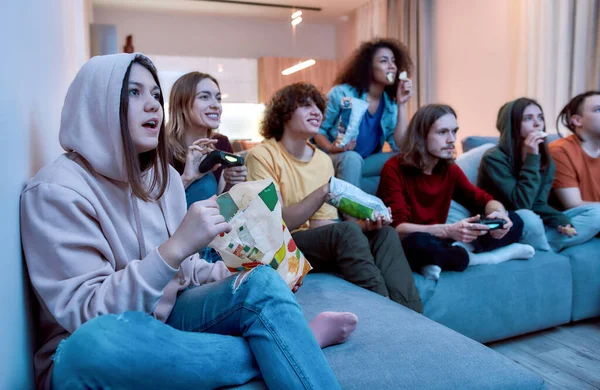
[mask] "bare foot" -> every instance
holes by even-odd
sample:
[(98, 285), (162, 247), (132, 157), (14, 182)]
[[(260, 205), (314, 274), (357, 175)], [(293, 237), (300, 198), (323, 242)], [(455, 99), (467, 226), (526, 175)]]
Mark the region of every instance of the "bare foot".
[(322, 312), (315, 317), (309, 324), (310, 327), (320, 347), (323, 348), (333, 345), (344, 343), (356, 328), (358, 322), (358, 318), (355, 314), (348, 312)]

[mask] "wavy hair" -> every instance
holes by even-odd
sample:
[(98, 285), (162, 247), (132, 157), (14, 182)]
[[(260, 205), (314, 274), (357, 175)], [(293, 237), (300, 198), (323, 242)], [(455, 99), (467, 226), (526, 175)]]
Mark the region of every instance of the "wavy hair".
[(321, 93), (314, 85), (307, 83), (295, 83), (285, 86), (276, 92), (269, 103), (265, 112), (264, 118), (261, 123), (260, 130), (261, 135), (267, 139), (275, 138), (278, 142), (282, 138), (285, 124), (291, 119), (294, 112), (298, 107), (308, 104), (309, 100), (315, 103), (321, 113), (325, 113), (325, 99)]
[[(361, 94), (368, 90), (372, 81), (373, 63), (373, 59), (378, 49), (383, 48), (387, 48), (391, 50), (394, 55), (395, 60), (395, 64), (399, 73), (405, 71), (410, 75), (413, 68), (413, 64), (407, 47), (398, 41), (393, 39), (376, 39), (371, 41), (363, 42), (347, 62), (335, 81), (334, 85), (343, 84), (348, 84), (353, 87)], [(392, 101), (395, 101), (399, 81), (397, 77), (394, 84), (385, 87), (385, 92)]]
[[(194, 116), (193, 109), (194, 100), (197, 92), (196, 89), (199, 82), (205, 79), (209, 79), (215, 83), (220, 90), (219, 84), (215, 78), (209, 74), (198, 72), (190, 72), (180, 77), (174, 84), (170, 92), (169, 109), (169, 121), (166, 127), (170, 151), (173, 159), (181, 163), (185, 163), (188, 149), (188, 146), (185, 141), (185, 130), (193, 126), (192, 117)], [(208, 137), (210, 138), (212, 134), (212, 129), (208, 129)]]

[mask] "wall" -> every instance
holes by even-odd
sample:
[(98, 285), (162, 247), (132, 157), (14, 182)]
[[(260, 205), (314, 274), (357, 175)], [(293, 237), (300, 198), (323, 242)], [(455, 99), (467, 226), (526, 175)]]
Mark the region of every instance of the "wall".
[(24, 389), (33, 387), (31, 309), (25, 294), (27, 290), (26, 273), (22, 259), (19, 229), (19, 196), (26, 180), (44, 164), (55, 159), (61, 150), (58, 144), (58, 133), (61, 107), (67, 87), (81, 63), (86, 58), (87, 44), (85, 25), (89, 19), (90, 2), (85, 0), (65, 0), (58, 2), (49, 2), (45, 0), (32, 0), (25, 2), (10, 2), (2, 5), (3, 22), (0, 26), (0, 46), (3, 52), (0, 82), (3, 92), (0, 96), (0, 129), (2, 136), (0, 147), (0, 177), (2, 181), (2, 190), (0, 194), (0, 236), (2, 240), (2, 271), (0, 275), (0, 312), (2, 316), (2, 330), (0, 334), (0, 389)]
[(333, 86), (334, 81), (338, 71), (338, 63), (334, 60), (319, 60), (313, 65), (309, 67), (288, 75), (281, 75), (283, 70), (295, 65), (299, 62), (297, 58), (267, 57), (263, 57), (258, 60), (258, 98), (261, 103), (267, 104), (278, 90), (289, 84), (303, 82), (314, 84), (325, 95)]
[(348, 20), (338, 22), (336, 25), (336, 58), (340, 64), (344, 63), (358, 46), (356, 26), (356, 9), (347, 16)]
[(464, 0), (434, 0), (432, 66), (433, 80), (432, 101), (450, 104), (457, 112), (460, 130), (459, 139), (471, 135), (498, 135), (495, 125), (498, 109), (507, 101), (515, 97), (514, 73), (515, 67), (514, 55), (517, 45), (516, 29), (518, 13), (514, 11), (516, 0), (498, 1)]
[(119, 50), (123, 47), (127, 35), (133, 34), (135, 51), (160, 55), (214, 57), (258, 58), (263, 56), (300, 57), (327, 59), (336, 59), (335, 27), (333, 24), (310, 24), (304, 22), (297, 27), (295, 39), (289, 21), (262, 20), (251, 18), (237, 18), (225, 16), (216, 16), (159, 11), (122, 9), (106, 6), (94, 6), (94, 23), (116, 24)]

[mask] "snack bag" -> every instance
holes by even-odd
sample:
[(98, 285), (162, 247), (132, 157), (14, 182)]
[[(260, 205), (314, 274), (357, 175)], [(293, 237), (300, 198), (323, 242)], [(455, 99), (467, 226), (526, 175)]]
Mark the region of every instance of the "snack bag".
[(384, 222), (391, 223), (391, 216), (389, 210), (379, 198), (369, 194), (356, 187), (351, 184), (339, 179), (332, 177), (330, 181), (330, 196), (328, 203), (339, 209), (342, 212), (352, 217), (360, 219), (365, 219), (376, 220), (378, 216), (383, 216)]
[(216, 237), (208, 246), (214, 248), (220, 255), (230, 271), (235, 272), (250, 269), (263, 264), (269, 265), (277, 271), (291, 289), (296, 285), (299, 279), (307, 274), (312, 268), (302, 253), (297, 247), (282, 218), (282, 209), (273, 180), (263, 180), (237, 184), (228, 192), (216, 197), (220, 212), (232, 226), (232, 231)]
[(348, 97), (343, 97), (341, 101), (341, 109), (338, 124), (338, 134), (334, 142), (337, 147), (343, 148), (358, 136), (360, 124), (364, 114), (368, 108), (368, 103), (360, 99)]

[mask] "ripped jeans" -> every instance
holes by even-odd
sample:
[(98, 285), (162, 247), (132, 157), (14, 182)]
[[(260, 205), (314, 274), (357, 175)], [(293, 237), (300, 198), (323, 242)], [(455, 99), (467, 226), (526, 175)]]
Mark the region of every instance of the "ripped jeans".
[(339, 384), (314, 337), (293, 294), (278, 274), (270, 267), (256, 267), (241, 283), (236, 283), (237, 276), (232, 276), (221, 281), (188, 289), (180, 294), (170, 316), (165, 324), (142, 312), (127, 312), (120, 315), (104, 315), (87, 322), (60, 344), (54, 357), (52, 385), (55, 389), (113, 388), (189, 388), (210, 389), (219, 387), (240, 385), (261, 376), (269, 388), (288, 389), (340, 389)]

